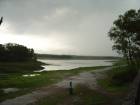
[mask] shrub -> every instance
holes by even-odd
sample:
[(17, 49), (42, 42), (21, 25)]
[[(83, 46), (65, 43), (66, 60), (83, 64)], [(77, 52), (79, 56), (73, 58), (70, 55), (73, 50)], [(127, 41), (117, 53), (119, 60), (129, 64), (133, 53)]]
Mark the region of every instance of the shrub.
[[(112, 77), (111, 82), (118, 85), (126, 84), (134, 80), (134, 79), (137, 74), (137, 70), (136, 70), (131, 67), (125, 66), (127, 67), (116, 68), (114, 74), (113, 72), (111, 79)], [(118, 70), (119, 69), (121, 70)]]

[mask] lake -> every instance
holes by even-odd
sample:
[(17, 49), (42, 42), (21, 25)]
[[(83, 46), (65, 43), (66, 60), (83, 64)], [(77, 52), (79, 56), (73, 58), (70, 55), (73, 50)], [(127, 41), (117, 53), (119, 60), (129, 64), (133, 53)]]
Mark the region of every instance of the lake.
[(49, 64), (52, 64), (50, 65), (46, 65), (42, 66), (44, 67), (44, 69), (40, 71), (46, 71), (61, 70), (68, 70), (80, 67), (86, 67), (101, 66), (111, 66), (112, 64), (113, 63), (109, 61), (111, 60), (53, 60), (39, 59), (39, 61)]

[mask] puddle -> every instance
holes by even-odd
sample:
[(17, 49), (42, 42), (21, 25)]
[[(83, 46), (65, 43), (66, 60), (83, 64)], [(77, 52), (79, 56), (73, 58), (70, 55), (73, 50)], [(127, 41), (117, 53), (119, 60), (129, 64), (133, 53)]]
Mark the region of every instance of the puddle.
[(5, 93), (16, 92), (20, 90), (17, 88), (6, 88), (1, 90), (5, 91), (3, 92)]
[(24, 75), (21, 76), (25, 77), (30, 77), (39, 76), (41, 74), (28, 74)]

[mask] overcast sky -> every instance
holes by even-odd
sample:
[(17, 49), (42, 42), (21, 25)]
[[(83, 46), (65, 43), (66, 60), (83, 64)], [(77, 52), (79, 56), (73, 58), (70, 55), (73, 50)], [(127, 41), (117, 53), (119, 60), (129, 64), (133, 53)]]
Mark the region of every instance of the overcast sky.
[(26, 47), (34, 48), (36, 53), (62, 54), (90, 55), (116, 55), (116, 53), (112, 51), (112, 43), (109, 38), (107, 34), (112, 25), (113, 21), (121, 14), (130, 9), (140, 9), (140, 0), (0, 0), (0, 16), (4, 16), (4, 22), (0, 28), (0, 43), (6, 43), (10, 42), (22, 44), (28, 46)]

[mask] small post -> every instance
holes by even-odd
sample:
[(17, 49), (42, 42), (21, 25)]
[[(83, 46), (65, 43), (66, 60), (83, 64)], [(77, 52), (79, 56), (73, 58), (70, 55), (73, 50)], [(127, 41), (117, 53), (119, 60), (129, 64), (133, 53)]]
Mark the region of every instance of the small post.
[(72, 81), (70, 81), (69, 86), (70, 86), (69, 90), (69, 94), (72, 95), (73, 95), (73, 90)]

